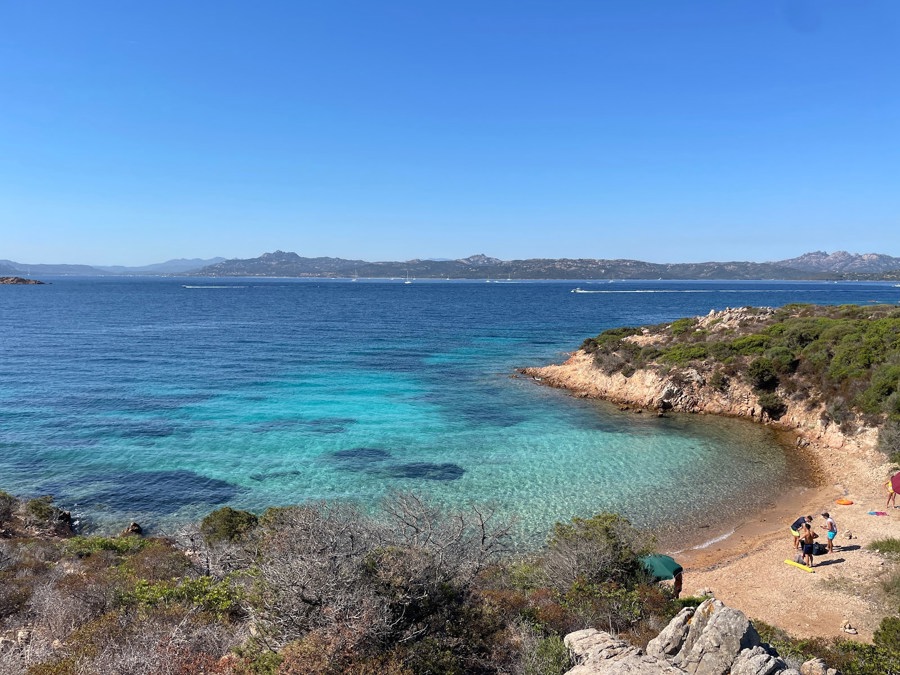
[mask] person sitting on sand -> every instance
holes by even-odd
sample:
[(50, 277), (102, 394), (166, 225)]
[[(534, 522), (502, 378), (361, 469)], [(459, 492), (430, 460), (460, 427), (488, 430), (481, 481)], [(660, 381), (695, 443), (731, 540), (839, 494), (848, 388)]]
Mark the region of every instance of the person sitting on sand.
[(813, 519), (811, 515), (802, 516), (795, 520), (790, 527), (791, 534), (793, 535), (793, 545), (795, 549), (801, 548), (799, 542), (803, 526), (809, 523), (812, 523)]
[(805, 522), (800, 531), (800, 537), (802, 544), (802, 549), (804, 564), (811, 568), (814, 566), (813, 558), (815, 542), (815, 538), (819, 535), (812, 530), (810, 523)]
[(826, 531), (827, 539), (827, 553), (833, 553), (833, 541), (837, 534), (837, 528), (836, 523), (828, 512), (822, 512), (822, 517), (826, 519), (825, 525), (819, 526)]
[(893, 482), (898, 474), (894, 474), (896, 475), (890, 477), (885, 484), (885, 487), (888, 493), (886, 505), (886, 509), (890, 507), (892, 503), (896, 506), (895, 502), (896, 498), (896, 493), (893, 487)]

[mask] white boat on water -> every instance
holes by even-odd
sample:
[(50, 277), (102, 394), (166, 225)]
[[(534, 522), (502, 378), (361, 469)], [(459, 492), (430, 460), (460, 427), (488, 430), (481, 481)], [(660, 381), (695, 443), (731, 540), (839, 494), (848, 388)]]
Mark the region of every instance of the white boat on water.
[(574, 293), (584, 294), (595, 293), (602, 293), (605, 291), (595, 290), (586, 290), (579, 287), (574, 288), (569, 292)]

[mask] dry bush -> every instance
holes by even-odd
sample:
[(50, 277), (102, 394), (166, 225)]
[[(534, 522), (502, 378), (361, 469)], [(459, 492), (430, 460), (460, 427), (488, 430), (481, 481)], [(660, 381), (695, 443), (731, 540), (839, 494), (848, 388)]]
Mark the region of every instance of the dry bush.
[(270, 629), (276, 644), (300, 640), (312, 632), (343, 635), (342, 648), (356, 656), (373, 656), (387, 651), (393, 644), (411, 644), (446, 629), (450, 619), (468, 611), (469, 591), (479, 572), (506, 550), (510, 524), (497, 522), (491, 510), (474, 507), (464, 514), (447, 513), (411, 495), (397, 494), (386, 501), (380, 521), (364, 516), (352, 505), (320, 504), (274, 510), (264, 516), (256, 534), (262, 556), (258, 567), (263, 589), (258, 607), (259, 617)]

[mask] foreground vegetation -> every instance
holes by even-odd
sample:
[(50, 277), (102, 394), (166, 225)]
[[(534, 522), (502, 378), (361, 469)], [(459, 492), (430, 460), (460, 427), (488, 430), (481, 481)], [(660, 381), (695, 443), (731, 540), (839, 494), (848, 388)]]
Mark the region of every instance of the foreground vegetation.
[(557, 674), (571, 666), (561, 636), (576, 629), (595, 625), (631, 636), (634, 641), (649, 639), (683, 604), (648, 579), (638, 557), (648, 552), (647, 537), (617, 515), (607, 514), (556, 526), (541, 554), (528, 559), (509, 557), (509, 525), (485, 508), (450, 514), (405, 493), (392, 496), (375, 518), (345, 504), (319, 504), (268, 510), (260, 516), (227, 508), (213, 512), (196, 528), (171, 539), (67, 536), (67, 520), (46, 498), (24, 502), (0, 492), (0, 672), (57, 675), (84, 673), (373, 673), (490, 673)]
[[(615, 514), (604, 514), (556, 525), (542, 551), (526, 559), (509, 555), (510, 525), (485, 508), (450, 514), (406, 493), (391, 496), (375, 518), (343, 504), (318, 504), (267, 510), (261, 517), (226, 507), (210, 514), (198, 527), (173, 538), (67, 536), (64, 518), (48, 499), (24, 503), (0, 492), (0, 673), (37, 675), (73, 675), (79, 673), (263, 674), (338, 673), (409, 675), (420, 673), (520, 673), (524, 675), (557, 675), (572, 667), (561, 636), (589, 626), (614, 632), (643, 647), (684, 606), (700, 604), (701, 598), (674, 599), (669, 588), (651, 582), (639, 561), (652, 540)], [(900, 661), (900, 634), (896, 619), (885, 620), (873, 645), (794, 642), (775, 632), (787, 655), (840, 655), (845, 673), (883, 673), (864, 664)], [(889, 552), (895, 543), (880, 543)]]

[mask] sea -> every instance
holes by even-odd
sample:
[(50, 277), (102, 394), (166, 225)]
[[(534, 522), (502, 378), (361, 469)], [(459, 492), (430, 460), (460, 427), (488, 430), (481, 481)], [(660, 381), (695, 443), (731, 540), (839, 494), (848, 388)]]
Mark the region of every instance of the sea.
[(725, 308), (796, 303), (847, 304), (898, 303), (900, 290), (889, 283), (751, 281), (502, 281), (228, 278), (48, 277), (44, 286), (0, 286), (0, 489), (26, 498), (49, 494), (89, 532), (113, 533), (133, 521), (156, 533), (170, 533), (223, 505), (260, 513), (268, 507), (343, 499), (372, 510), (396, 491), (414, 492), (450, 510), (485, 504), (515, 523), (516, 541), (526, 547), (543, 542), (554, 523), (607, 511), (619, 512), (639, 526), (659, 530), (717, 526), (774, 500), (806, 475), (802, 461), (768, 429), (746, 421), (705, 416), (637, 414), (602, 402), (579, 399), (516, 375), (516, 368), (560, 362), (586, 338), (612, 327), (656, 324)]

